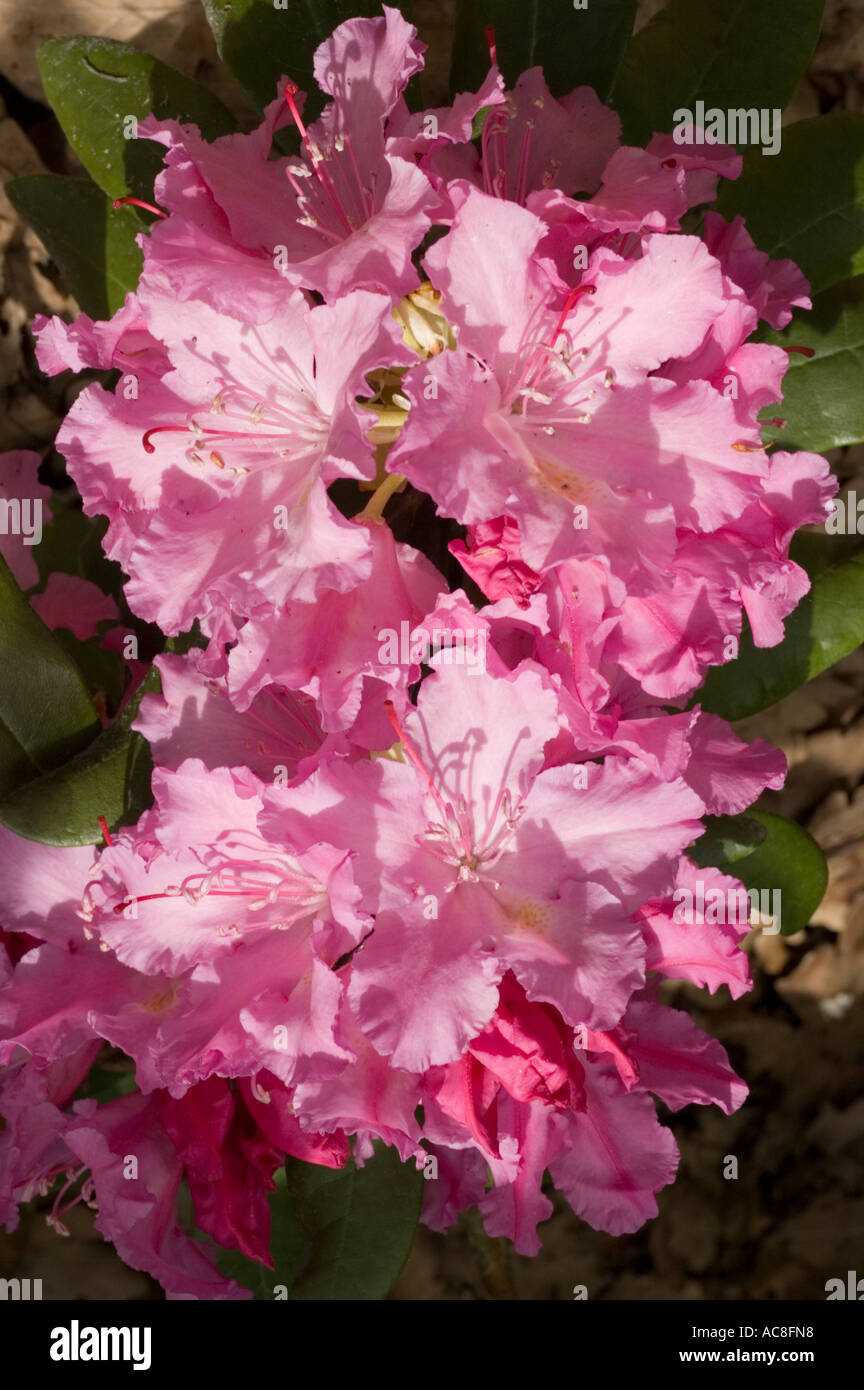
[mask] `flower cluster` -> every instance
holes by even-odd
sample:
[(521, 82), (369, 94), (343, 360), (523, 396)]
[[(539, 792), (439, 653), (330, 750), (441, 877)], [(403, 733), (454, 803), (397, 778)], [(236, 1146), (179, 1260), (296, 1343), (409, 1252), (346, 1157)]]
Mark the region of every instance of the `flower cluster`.
[[(664, 977), (739, 994), (750, 986), (741, 925), (676, 922), (672, 897), (698, 873), (687, 853), (708, 814), (737, 813), (784, 778), (784, 758), (689, 704), (708, 667), (734, 657), (745, 613), (757, 645), (775, 645), (808, 580), (787, 554), (794, 530), (827, 515), (834, 484), (821, 457), (763, 450), (757, 413), (780, 396), (786, 353), (749, 340), (760, 318), (783, 327), (809, 288), (795, 267), (760, 254), (740, 222), (682, 220), (740, 170), (734, 150), (655, 136), (645, 149), (621, 146), (619, 121), (587, 87), (555, 100), (535, 68), (507, 92), (494, 61), (482, 89), (436, 111), (411, 112), (402, 96), (424, 50), (399, 12), (342, 24), (314, 58), (324, 112), (306, 126), (303, 95), (286, 78), (258, 130), (205, 143), (194, 127), (150, 118), (138, 132), (165, 147), (139, 287), (109, 322), (36, 322), (42, 369), (112, 369), (117, 386), (86, 385), (73, 404), (57, 441), (89, 513), (107, 516), (106, 552), (124, 567), (130, 608), (171, 636), (198, 626), (205, 645), (157, 657), (162, 693), (145, 695), (136, 722), (154, 757), (153, 806), (98, 850), (48, 848), (0, 831), (5, 902), (0, 1003), (0, 1202), (11, 1225), (20, 1202), (66, 1177), (49, 1219), (62, 1232), (65, 1193), (98, 1206), (97, 1226), (131, 1266), (151, 1272), (174, 1298), (245, 1298), (176, 1215), (180, 1182), (189, 1183), (198, 1233), (269, 1265), (268, 1189), (285, 1154), (334, 1167), (368, 1160), (377, 1141), (429, 1171), (423, 1220), (439, 1231), (477, 1204), (488, 1231), (532, 1255), (550, 1210), (545, 1174), (584, 1220), (613, 1235), (638, 1229), (675, 1173), (678, 1152), (653, 1103), (740, 1105), (746, 1092), (719, 1045), (659, 997)], [(480, 606), (388, 525), (391, 498), (424, 493), (462, 535), (450, 545)], [(106, 1044), (134, 1062), (135, 1090), (102, 1104), (79, 1090)], [(705, 868), (699, 878), (726, 892), (738, 884)], [(284, 126), (295, 129), (298, 154), (284, 155)]]

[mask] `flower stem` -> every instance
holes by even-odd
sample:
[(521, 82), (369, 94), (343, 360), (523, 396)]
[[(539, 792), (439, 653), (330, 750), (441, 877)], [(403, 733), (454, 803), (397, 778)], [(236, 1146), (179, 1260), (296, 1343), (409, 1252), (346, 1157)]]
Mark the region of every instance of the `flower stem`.
[(382, 483), (376, 489), (366, 506), (354, 519), (358, 522), (380, 521), (384, 510), (391, 497), (398, 492), (402, 491), (407, 483), (407, 479), (399, 474), (391, 474), (386, 476)]

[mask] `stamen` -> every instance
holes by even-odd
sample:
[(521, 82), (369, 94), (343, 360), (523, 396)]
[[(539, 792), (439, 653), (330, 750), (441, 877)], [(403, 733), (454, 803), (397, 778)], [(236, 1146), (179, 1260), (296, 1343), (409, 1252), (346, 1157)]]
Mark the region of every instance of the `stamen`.
[[(168, 885), (163, 892), (128, 897), (111, 908), (115, 915), (123, 913), (131, 904), (182, 897), (193, 906), (208, 896), (246, 899), (251, 913), (272, 905), (284, 897), (291, 901), (293, 914), (289, 911), (291, 921), (296, 920), (321, 902), (321, 885), (289, 860), (278, 859), (270, 862), (248, 861), (234, 861), (206, 874), (192, 874), (179, 885)], [(254, 877), (263, 869), (277, 877), (274, 883)], [(220, 929), (220, 934), (240, 934), (240, 930), (233, 922), (226, 930)], [(225, 887), (225, 881), (228, 874), (239, 887)], [(289, 922), (269, 925), (287, 929)]]
[[(581, 284), (569, 292), (550, 339), (541, 343), (529, 360), (523, 376), (529, 389), (534, 389), (542, 377), (549, 362), (549, 354), (553, 352), (558, 338), (563, 331), (568, 317), (577, 300), (583, 295), (592, 295), (596, 293), (596, 286), (592, 284)], [(516, 394), (523, 395), (525, 388)], [(559, 367), (563, 367), (564, 363), (558, 362)]]
[(199, 440), (204, 436), (226, 438), (259, 440), (272, 439), (286, 439), (287, 431), (267, 433), (236, 431), (227, 431), (191, 425), (167, 425), (149, 428), (142, 437), (142, 446), (147, 454), (154, 454), (155, 446), (150, 442), (152, 436), (159, 433), (168, 432), (194, 433)]
[(62, 1199), (71, 1186), (87, 1171), (86, 1164), (77, 1169), (65, 1169), (67, 1180), (56, 1196), (51, 1211), (46, 1217), (46, 1222), (57, 1234), (65, 1237), (69, 1235), (69, 1230), (61, 1219), (66, 1213), (83, 1200), (90, 1206), (92, 1201), (93, 1187), (92, 1179), (88, 1178), (77, 1195), (63, 1207), (60, 1206)]
[(406, 754), (428, 784), (430, 790), (444, 813), (446, 821), (448, 811), (452, 812), (452, 808), (443, 798), (432, 778), (409, 741), (400, 723), (392, 701), (388, 700), (384, 704), (389, 719), (394, 728)]
[(514, 201), (520, 204), (524, 202), (527, 192), (526, 188), (528, 159), (531, 142), (531, 136), (533, 128), (533, 122), (526, 120), (524, 125), (516, 181), (516, 191)]
[(481, 159), (485, 193), (505, 199), (507, 195), (507, 158), (506, 135), (510, 122), (507, 112), (499, 107), (491, 110), (483, 126), (481, 134)]
[(549, 164), (542, 177), (542, 187), (545, 189), (555, 185), (561, 168), (561, 160), (552, 159)]
[(563, 330), (565, 322), (578, 298), (584, 294), (592, 295), (596, 293), (596, 286), (592, 284), (581, 284), (573, 289), (568, 296), (551, 339), (548, 345), (553, 348), (558, 337)]
[(495, 29), (493, 25), (487, 25), (485, 31), (487, 44), (490, 55), (490, 59), (492, 66), (497, 66), (497, 49), (495, 33)]
[(372, 192), (364, 187), (361, 174), (353, 147), (353, 143), (350, 135), (338, 136), (337, 141), (341, 140), (343, 142), (341, 146), (337, 144), (338, 149), (346, 148), (360, 193), (361, 203), (367, 220), (373, 213)]
[(160, 219), (166, 219), (168, 214), (156, 206), (150, 203), (132, 196), (125, 196), (113, 200), (112, 206), (113, 210), (119, 210), (122, 206), (130, 205), (139, 207), (150, 212)]
[(297, 84), (290, 79), (286, 84), (284, 91), (286, 101), (296, 126), (306, 147), (314, 161), (313, 147), (309, 139), (308, 133), (294, 99), (299, 89)]
[[(320, 186), (330, 202), (345, 231), (349, 234), (355, 229), (343, 206), (332, 180), (323, 165), (324, 159), (321, 151), (310, 139), (307, 129), (300, 116), (294, 97), (299, 89), (296, 83), (289, 81), (285, 88), (285, 98), (312, 164), (313, 171), (318, 180)], [(369, 213), (366, 207), (361, 184), (361, 198), (367, 218)]]
[(97, 822), (101, 830), (106, 846), (111, 847), (113, 842), (108, 826), (107, 821), (104, 815), (99, 815), (97, 818)]

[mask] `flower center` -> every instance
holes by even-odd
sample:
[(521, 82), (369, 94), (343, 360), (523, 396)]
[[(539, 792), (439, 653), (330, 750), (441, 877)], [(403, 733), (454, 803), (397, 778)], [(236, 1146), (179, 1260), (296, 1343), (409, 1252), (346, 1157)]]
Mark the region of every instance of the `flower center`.
[[(254, 348), (247, 346), (257, 368), (264, 366), (272, 379), (269, 394), (264, 397), (232, 379), (225, 380), (210, 404), (188, 415), (185, 424), (155, 425), (142, 435), (142, 446), (147, 454), (155, 453), (154, 436), (166, 433), (189, 433), (194, 437), (185, 455), (190, 462), (202, 467), (209, 462), (219, 469), (237, 475), (249, 474), (251, 467), (243, 465), (229, 467), (220, 451), (223, 441), (243, 441), (244, 451), (262, 444), (262, 462), (269, 463), (275, 451), (279, 458), (290, 458), (322, 449), (327, 437), (327, 425), (317, 406), (312, 387), (281, 349), (270, 355), (259, 341)], [(235, 422), (245, 428), (224, 428)], [(198, 418), (205, 413), (210, 417), (206, 422)], [(263, 348), (263, 359), (257, 350)]]
[[(324, 886), (290, 856), (275, 856), (271, 859), (229, 860), (210, 871), (190, 874), (178, 884), (170, 884), (159, 892), (125, 896), (111, 908), (115, 915), (126, 913), (132, 906), (147, 902), (181, 898), (193, 908), (204, 898), (240, 899), (251, 914), (279, 905), (277, 919), (260, 922), (270, 930), (287, 930), (298, 921), (327, 905), (327, 895)], [(94, 889), (105, 891), (100, 880), (101, 860), (96, 869), (96, 876), (86, 886), (77, 915), (87, 923), (92, 922), (98, 909)], [(236, 922), (216, 927), (217, 936), (242, 936), (241, 930)]]
[(556, 457), (555, 438), (559, 428), (590, 423), (599, 391), (613, 387), (615, 374), (602, 360), (590, 362), (591, 348), (576, 349), (566, 323), (580, 298), (595, 294), (595, 285), (582, 283), (570, 292), (560, 312), (553, 317), (548, 306), (541, 307), (509, 364), (501, 386), (502, 404), (499, 414), (503, 434), (512, 440), (514, 432), (527, 466), (535, 473), (538, 481), (573, 505), (597, 488), (579, 475), (568, 463)]
[(406, 755), (421, 774), (441, 813), (441, 819), (428, 822), (423, 833), (415, 840), (442, 862), (454, 868), (457, 874), (446, 891), (451, 891), (461, 882), (479, 883), (482, 879), (497, 889), (501, 884), (485, 877), (503, 852), (523, 813), (521, 797), (515, 803), (508, 787), (501, 789), (482, 827), (478, 826), (475, 816), (476, 807), (460, 794), (451, 801), (443, 795), (403, 730), (391, 701), (386, 701), (385, 707)]
[[(583, 363), (590, 355), (590, 348), (575, 353), (572, 337), (565, 325), (579, 298), (597, 293), (594, 284), (581, 284), (570, 291), (550, 333), (549, 328), (549, 309), (545, 305), (540, 311), (541, 320), (538, 327), (530, 325), (510, 367), (503, 393), (509, 404), (510, 413), (527, 419), (530, 410), (533, 417), (540, 415), (545, 419), (549, 412), (545, 407), (555, 407), (557, 397), (567, 396), (566, 405), (570, 411), (596, 394), (596, 383), (580, 396), (577, 389), (602, 372), (604, 384), (607, 388), (614, 382), (614, 373), (603, 364), (596, 364), (584, 372), (573, 366), (574, 355)], [(533, 337), (538, 328), (542, 335), (538, 341)], [(568, 422), (573, 419), (571, 414), (566, 417)]]

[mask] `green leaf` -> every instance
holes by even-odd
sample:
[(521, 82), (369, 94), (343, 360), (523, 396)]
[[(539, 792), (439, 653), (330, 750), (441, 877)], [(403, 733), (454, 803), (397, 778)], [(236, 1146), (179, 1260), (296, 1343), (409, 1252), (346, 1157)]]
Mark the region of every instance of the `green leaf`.
[(39, 69), (47, 97), (69, 141), (91, 176), (112, 199), (129, 194), (152, 201), (154, 176), (162, 166), (163, 147), (143, 138), (136, 138), (129, 116), (138, 121), (150, 114), (198, 126), (205, 139), (211, 140), (237, 129), (235, 120), (214, 94), (157, 59), (114, 40), (82, 36), (48, 40), (38, 50)]
[(104, 697), (108, 709), (112, 711), (118, 707), (127, 684), (128, 668), (119, 652), (102, 647), (98, 636), (82, 641), (69, 630), (62, 628), (54, 628), (54, 637), (74, 661), (85, 681), (91, 698), (99, 696)]
[(681, 107), (695, 114), (695, 101), (703, 100), (707, 109), (784, 109), (804, 73), (819, 35), (825, 0), (725, 0), (673, 0), (633, 39), (624, 58), (612, 101), (622, 118), (626, 144), (645, 144), (654, 132), (673, 130), (674, 112)]
[(24, 782), (58, 766), (93, 740), (100, 727), (81, 671), (29, 605), (4, 562), (0, 558), (0, 795), (7, 795)]
[[(792, 935), (806, 926), (821, 902), (828, 882), (828, 870), (823, 852), (812, 836), (797, 824), (771, 813), (750, 809), (744, 816), (708, 818), (708, 830), (688, 852), (700, 867), (714, 866), (740, 880), (746, 888), (758, 890), (767, 913), (779, 918), (782, 935)], [(724, 823), (719, 827), (711, 821)]]
[(740, 213), (746, 219), (748, 231), (760, 249), (774, 257), (793, 259), (807, 276), (815, 293), (864, 272), (864, 112), (839, 111), (795, 123), (784, 130), (781, 152), (775, 157), (764, 158), (757, 149), (745, 154), (742, 178), (722, 185), (716, 208), (727, 220)]
[(135, 242), (135, 236), (145, 230), (145, 224), (130, 207), (113, 210), (108, 197), (92, 182), (48, 174), (27, 176), (12, 180), (6, 186), (6, 191), (14, 207), (36, 232), (62, 273), (70, 292), (84, 311), (95, 319), (107, 319), (124, 304), (126, 293), (136, 288), (143, 257)]
[(274, 1263), (274, 1269), (270, 1270), (256, 1261), (250, 1260), (239, 1251), (221, 1250), (217, 1262), (223, 1275), (252, 1290), (256, 1300), (266, 1301), (273, 1300), (278, 1286), (290, 1290), (303, 1259), (303, 1236), (296, 1212), (293, 1198), (287, 1188), (285, 1170), (280, 1168), (276, 1174), (277, 1190), (268, 1195), (271, 1217), (270, 1253)]
[(705, 818), (706, 830), (688, 854), (702, 867), (709, 865), (718, 866), (722, 865), (731, 872), (731, 866), (751, 854), (765, 838), (766, 832), (763, 826), (746, 815), (719, 815)]
[(101, 732), (88, 747), (61, 767), (30, 782), (0, 802), (0, 823), (20, 836), (43, 843), (65, 847), (94, 844), (102, 840), (98, 817), (104, 816), (110, 829), (134, 822), (149, 803), (150, 775), (152, 766), (148, 743), (130, 728), (143, 694), (159, 689), (158, 671), (152, 670), (112, 724)]
[(811, 588), (785, 622), (785, 638), (774, 648), (755, 648), (749, 631), (742, 635), (738, 657), (724, 666), (712, 668), (696, 699), (705, 709), (729, 720), (738, 720), (771, 706), (844, 657), (864, 641), (864, 550), (850, 548), (857, 543), (856, 539), (817, 534), (798, 537), (793, 545), (792, 555), (811, 574)]
[[(864, 275), (830, 288), (814, 298), (812, 312), (798, 311), (784, 331), (763, 333), (764, 341), (786, 348), (793, 345), (810, 348), (815, 355), (811, 358), (792, 353), (783, 384), (782, 416), (786, 427), (763, 426), (763, 440), (787, 448), (821, 452), (864, 440)], [(778, 409), (768, 405), (762, 414), (777, 415)]]
[(286, 0), (278, 9), (274, 0), (203, 0), (206, 15), (215, 36), (219, 53), (228, 68), (259, 111), (276, 98), (278, 81), (283, 75), (292, 78), (309, 96), (304, 114), (306, 120), (313, 118), (321, 107), (312, 67), (314, 50), (341, 22), (358, 17), (381, 16), (379, 0)]
[(553, 95), (560, 96), (583, 84), (594, 88), (603, 101), (609, 97), (632, 30), (636, 11), (636, 0), (590, 0), (586, 9), (576, 9), (571, 0), (486, 0), (458, 0), (450, 86), (455, 93), (478, 89), (491, 66), (485, 32), (487, 24), (494, 27), (498, 62), (509, 89), (521, 72), (540, 64)]
[(289, 1295), (296, 1300), (376, 1300), (385, 1298), (408, 1257), (420, 1213), (424, 1178), (411, 1159), (403, 1164), (394, 1148), (378, 1146), (363, 1168), (356, 1168), (352, 1157), (344, 1169), (335, 1170), (289, 1158), (286, 1167), (288, 1189), (293, 1196), (304, 1239), (305, 1261)]

